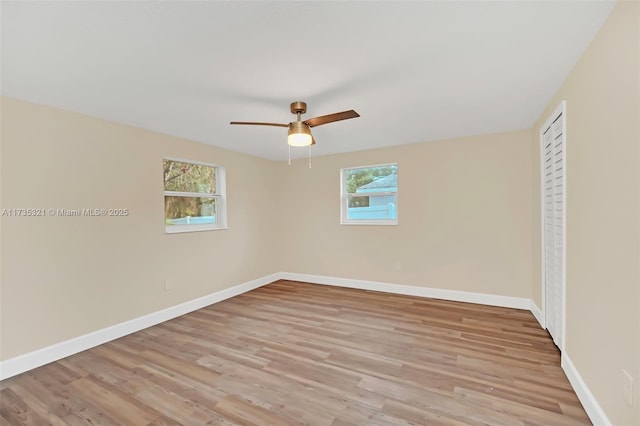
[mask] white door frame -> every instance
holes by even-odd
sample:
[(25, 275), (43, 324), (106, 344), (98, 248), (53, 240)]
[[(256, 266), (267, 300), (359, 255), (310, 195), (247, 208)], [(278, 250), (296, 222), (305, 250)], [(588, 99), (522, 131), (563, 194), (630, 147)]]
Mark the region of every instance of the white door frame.
[(540, 163), (540, 192), (541, 208), (540, 212), (541, 224), (541, 272), (542, 322), (545, 329), (547, 328), (546, 284), (545, 251), (546, 244), (545, 235), (544, 176), (543, 170), (544, 164), (544, 157), (543, 136), (544, 132), (555, 120), (561, 113), (563, 118), (562, 125), (562, 131), (564, 140), (563, 155), (563, 169), (562, 182), (563, 186), (562, 201), (563, 210), (562, 225), (562, 271), (561, 290), (562, 298), (560, 315), (561, 319), (559, 342), (558, 346), (561, 352), (564, 352), (565, 345), (566, 325), (566, 235), (567, 209), (566, 198), (567, 190), (567, 169), (566, 165), (567, 161), (567, 141), (566, 124), (567, 120), (566, 109), (566, 101), (562, 101), (540, 128), (539, 133)]

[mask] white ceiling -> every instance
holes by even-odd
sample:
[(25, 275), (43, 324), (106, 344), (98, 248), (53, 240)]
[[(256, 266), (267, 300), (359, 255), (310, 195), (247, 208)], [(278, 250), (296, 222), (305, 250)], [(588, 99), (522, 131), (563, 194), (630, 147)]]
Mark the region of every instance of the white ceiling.
[[(443, 1), (381, 2), (293, 1), (128, 2), (124, 1), (1, 2), (1, 94), (149, 129), (270, 159), (287, 158), (286, 129), (277, 127), (231, 126), (228, 121), (271, 121), (287, 123), (296, 119), (289, 111), (290, 101), (303, 100), (309, 105), (303, 119), (354, 108), (362, 117), (314, 128), (314, 156), (449, 138), (530, 128), (606, 18), (615, 3), (594, 1)], [(306, 155), (306, 149), (293, 149), (295, 158)]]

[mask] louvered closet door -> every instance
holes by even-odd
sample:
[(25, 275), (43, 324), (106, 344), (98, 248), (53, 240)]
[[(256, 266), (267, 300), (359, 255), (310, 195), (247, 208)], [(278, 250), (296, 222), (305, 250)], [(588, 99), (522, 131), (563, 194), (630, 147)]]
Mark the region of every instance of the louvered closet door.
[(547, 127), (543, 129), (541, 140), (542, 147), (543, 205), (544, 258), (545, 312), (546, 327), (558, 347), (562, 348), (562, 341), (564, 298), (564, 276), (565, 272), (564, 245), (565, 210), (564, 202), (565, 196), (565, 151), (564, 114), (562, 110), (553, 115)]

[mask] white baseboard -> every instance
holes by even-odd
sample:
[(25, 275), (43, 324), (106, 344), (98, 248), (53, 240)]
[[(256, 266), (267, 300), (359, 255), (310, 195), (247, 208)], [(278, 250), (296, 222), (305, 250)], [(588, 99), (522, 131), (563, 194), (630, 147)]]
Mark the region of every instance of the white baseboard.
[(544, 329), (546, 328), (544, 322), (542, 312), (541, 310), (536, 304), (533, 300), (530, 300), (530, 304), (529, 309), (538, 322), (540, 326)]
[(594, 396), (589, 389), (576, 368), (565, 351), (561, 356), (561, 365), (578, 398), (582, 404), (588, 416), (595, 426), (611, 426), (612, 424)]
[(0, 381), (5, 379), (96, 346), (163, 322), (257, 288), (280, 279), (280, 274), (276, 273), (247, 282), (174, 306), (137, 318), (99, 330), (19, 356), (0, 362)]
[(527, 298), (504, 296), (470, 292), (404, 285), (379, 282), (323, 276), (296, 273), (282, 272), (280, 275), (280, 279), (351, 288), (422, 297), (464, 302), (519, 309), (531, 310), (531, 300)]
[[(90, 333), (13, 358), (0, 362), (0, 381), (5, 379), (85, 350), (188, 313), (241, 294), (281, 279), (390, 293), (512, 308), (529, 310), (542, 326), (542, 312), (531, 299), (415, 286), (296, 273), (280, 272), (263, 277), (196, 299)], [(563, 353), (561, 365), (591, 420), (596, 425), (608, 426), (612, 424), (588, 388), (568, 356)]]
[(531, 310), (539, 321), (539, 311), (530, 299), (414, 286), (305, 274), (281, 272), (263, 277), (196, 299), (90, 333), (0, 362), (0, 381), (5, 379), (96, 346), (185, 314), (276, 281), (282, 279), (368, 290), (407, 295), (513, 308)]

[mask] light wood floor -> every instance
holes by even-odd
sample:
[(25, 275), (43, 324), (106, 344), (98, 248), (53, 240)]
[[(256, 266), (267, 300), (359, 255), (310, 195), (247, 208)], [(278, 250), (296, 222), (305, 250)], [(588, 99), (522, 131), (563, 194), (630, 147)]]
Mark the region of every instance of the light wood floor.
[(297, 424), (320, 425), (566, 425), (591, 424), (560, 367), (558, 350), (530, 313), (526, 311), (394, 295), (281, 280), (261, 288), (3, 381), (0, 385), (0, 424), (5, 425), (92, 425), (105, 424), (128, 425), (274, 425)]

